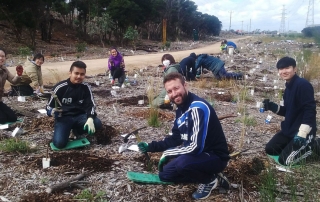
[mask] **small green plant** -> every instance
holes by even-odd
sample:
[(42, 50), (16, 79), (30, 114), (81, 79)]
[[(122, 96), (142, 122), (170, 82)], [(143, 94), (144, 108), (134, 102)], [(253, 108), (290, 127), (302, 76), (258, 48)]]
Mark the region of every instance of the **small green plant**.
[(108, 200), (103, 200), (103, 198), (102, 198), (105, 194), (105, 192), (103, 191), (99, 191), (95, 194), (91, 191), (89, 189), (85, 189), (80, 192), (82, 193), (80, 193), (74, 197), (74, 199), (78, 199), (90, 202), (101, 202), (106, 201)]
[(255, 126), (257, 125), (257, 121), (256, 121), (255, 117), (249, 116), (244, 116), (244, 117), (236, 119), (236, 122), (240, 122), (245, 124), (247, 126)]
[(148, 121), (148, 125), (154, 127), (158, 127), (160, 126), (159, 113), (157, 108), (150, 108), (149, 113)]
[(136, 42), (138, 38), (139, 35), (137, 30), (136, 30), (131, 26), (129, 26), (125, 34), (124, 33), (124, 38), (129, 40), (132, 44), (135, 51), (136, 48)]
[(28, 142), (15, 138), (11, 138), (9, 139), (5, 139), (5, 140), (0, 142), (0, 150), (6, 152), (13, 152), (28, 153), (34, 151), (34, 149), (31, 149), (31, 148)]
[(166, 41), (164, 45), (166, 48), (170, 48), (171, 44), (171, 42), (170, 41)]
[(259, 186), (260, 198), (261, 201), (266, 202), (275, 202), (276, 200), (276, 191), (277, 183), (276, 172), (273, 168), (269, 168), (262, 174), (261, 178), (261, 182)]
[(19, 55), (23, 56), (27, 56), (30, 55), (31, 51), (32, 50), (28, 47), (24, 46), (25, 47), (19, 47)]
[(77, 42), (76, 47), (77, 52), (81, 53), (79, 52), (84, 52), (86, 49), (87, 44), (85, 43), (78, 43)]

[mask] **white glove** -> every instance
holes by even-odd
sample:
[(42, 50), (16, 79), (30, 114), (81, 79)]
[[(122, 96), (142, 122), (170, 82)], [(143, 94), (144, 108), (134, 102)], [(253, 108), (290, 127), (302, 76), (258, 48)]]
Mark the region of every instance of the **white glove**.
[(91, 135), (95, 133), (95, 128), (93, 120), (93, 118), (89, 117), (86, 122), (83, 129), (88, 131), (88, 134)]
[(61, 109), (53, 108), (50, 113), (51, 117), (61, 116), (60, 115), (59, 113), (60, 113), (64, 110)]
[(310, 132), (312, 129), (313, 128), (306, 124), (301, 124), (299, 128), (299, 132), (298, 132), (297, 136), (304, 138), (306, 138), (306, 137)]

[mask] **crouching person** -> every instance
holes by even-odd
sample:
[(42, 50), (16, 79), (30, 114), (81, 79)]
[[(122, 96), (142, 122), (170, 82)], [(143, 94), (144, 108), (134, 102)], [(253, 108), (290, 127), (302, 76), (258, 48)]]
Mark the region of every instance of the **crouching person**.
[(86, 74), (86, 64), (81, 61), (72, 62), (69, 73), (69, 79), (60, 82), (53, 88), (53, 94), (49, 100), (46, 108), (48, 116), (54, 116), (55, 120), (54, 128), (53, 143), (57, 148), (64, 148), (68, 142), (71, 129), (77, 138), (87, 132), (90, 135), (95, 133), (95, 131), (103, 127), (95, 112), (95, 105), (94, 100), (90, 86), (87, 83), (83, 82)]
[(138, 145), (141, 152), (164, 152), (159, 162), (159, 178), (163, 181), (181, 183), (200, 183), (197, 191), (192, 194), (193, 198), (198, 199), (203, 199), (208, 197), (213, 189), (219, 184), (225, 187), (229, 188), (229, 183), (222, 172), (226, 167), (229, 159), (230, 159), (225, 136), (217, 116), (212, 106), (203, 99), (188, 91), (187, 86), (183, 77), (180, 73), (174, 72), (165, 76), (163, 82), (165, 89), (171, 101), (177, 105), (176, 117), (172, 131), (173, 134), (161, 141), (152, 141), (151, 143), (141, 142)]
[(306, 80), (296, 75), (297, 68), (296, 67), (296, 62), (293, 58), (285, 57), (278, 61), (276, 66), (280, 77), (286, 81), (286, 88), (283, 95), (284, 107), (268, 100), (264, 100), (264, 106), (267, 112), (269, 110), (279, 115), (285, 117), (281, 124), (281, 131), (274, 135), (266, 145), (265, 150), (268, 155), (279, 155), (279, 162), (284, 165), (291, 165), (296, 164), (305, 159), (312, 154), (312, 149), (314, 151), (316, 131), (316, 103), (315, 103), (313, 86)]

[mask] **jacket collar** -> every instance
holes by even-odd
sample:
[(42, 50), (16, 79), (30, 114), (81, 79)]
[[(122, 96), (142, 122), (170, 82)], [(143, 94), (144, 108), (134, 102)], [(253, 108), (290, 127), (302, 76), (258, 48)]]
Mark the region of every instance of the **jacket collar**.
[(287, 81), (285, 85), (287, 89), (288, 88), (291, 88), (293, 85), (294, 81), (298, 79), (299, 77), (296, 73), (288, 83)]

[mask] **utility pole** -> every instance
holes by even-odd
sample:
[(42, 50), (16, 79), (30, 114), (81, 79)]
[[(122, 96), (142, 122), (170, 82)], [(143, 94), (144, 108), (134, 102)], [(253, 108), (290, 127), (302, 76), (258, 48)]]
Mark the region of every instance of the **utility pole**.
[(241, 32), (243, 32), (243, 20), (242, 22), (241, 20), (242, 24)]
[(231, 23), (232, 11), (230, 11), (230, 19), (229, 28), (229, 32), (231, 29)]
[(305, 27), (312, 26), (314, 26), (314, 0), (309, 0), (309, 3), (307, 15), (306, 23)]
[(251, 19), (250, 19), (249, 32), (251, 32)]
[(285, 5), (283, 5), (282, 13), (281, 16), (282, 16), (281, 19), (281, 25), (280, 26), (279, 33), (285, 33), (285, 17), (286, 19), (285, 14), (286, 16), (285, 9)]

